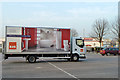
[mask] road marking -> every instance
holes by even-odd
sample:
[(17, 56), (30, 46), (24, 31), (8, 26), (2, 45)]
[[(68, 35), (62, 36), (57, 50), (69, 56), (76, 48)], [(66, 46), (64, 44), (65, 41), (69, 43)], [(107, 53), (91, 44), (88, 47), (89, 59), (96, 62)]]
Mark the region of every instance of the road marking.
[(77, 80), (81, 80), (79, 79), (73, 75), (62, 69), (53, 64), (49, 62), (48, 62), (42, 58), (41, 60), (45, 61), (46, 62), (56, 68), (63, 72), (76, 79)]
[(37, 67), (35, 68), (40, 69), (42, 67)]
[(60, 68), (53, 64), (49, 62), (48, 63), (61, 71), (65, 73), (74, 78), (78, 80), (81, 80), (79, 79), (73, 75)]

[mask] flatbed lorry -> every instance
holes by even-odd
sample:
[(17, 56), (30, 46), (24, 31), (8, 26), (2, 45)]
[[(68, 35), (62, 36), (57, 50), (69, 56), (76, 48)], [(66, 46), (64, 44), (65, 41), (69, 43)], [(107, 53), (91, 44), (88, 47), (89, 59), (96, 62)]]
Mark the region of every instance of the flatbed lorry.
[(6, 33), (5, 40), (3, 48), (4, 59), (8, 59), (10, 57), (25, 57), (28, 62), (31, 63), (35, 63), (37, 58), (38, 59), (40, 58), (38, 57), (47, 58), (45, 57), (49, 58), (62, 59), (66, 59), (70, 61), (78, 61), (80, 59), (86, 59), (86, 54), (85, 56), (86, 50), (84, 43), (84, 40), (82, 38), (78, 37), (72, 37), (72, 33), (70, 28), (64, 28), (46, 27), (32, 27), (10, 26), (6, 26)]

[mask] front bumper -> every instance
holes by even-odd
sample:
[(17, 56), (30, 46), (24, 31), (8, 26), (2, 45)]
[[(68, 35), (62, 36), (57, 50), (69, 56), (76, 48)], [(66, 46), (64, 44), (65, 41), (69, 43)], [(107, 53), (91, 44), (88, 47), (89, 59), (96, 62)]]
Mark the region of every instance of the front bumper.
[(85, 54), (81, 54), (79, 57), (79, 58), (86, 59), (86, 55)]

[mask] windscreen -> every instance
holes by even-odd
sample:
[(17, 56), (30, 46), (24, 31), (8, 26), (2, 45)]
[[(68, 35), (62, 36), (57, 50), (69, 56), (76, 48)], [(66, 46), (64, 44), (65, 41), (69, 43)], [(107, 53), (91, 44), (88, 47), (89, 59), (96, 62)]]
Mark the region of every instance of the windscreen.
[(84, 45), (84, 41), (81, 39), (76, 39), (76, 45), (80, 46), (78, 47), (83, 47)]

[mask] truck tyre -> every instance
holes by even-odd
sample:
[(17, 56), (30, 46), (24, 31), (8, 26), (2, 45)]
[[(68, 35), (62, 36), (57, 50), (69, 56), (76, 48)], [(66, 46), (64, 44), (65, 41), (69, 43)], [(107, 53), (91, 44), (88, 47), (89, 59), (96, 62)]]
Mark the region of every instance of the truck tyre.
[(79, 60), (79, 56), (76, 54), (75, 53), (72, 57), (72, 61), (78, 61)]
[(35, 63), (36, 61), (36, 57), (34, 56), (29, 56), (28, 58), (28, 62), (31, 63)]

